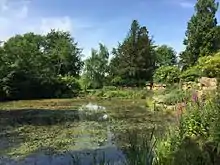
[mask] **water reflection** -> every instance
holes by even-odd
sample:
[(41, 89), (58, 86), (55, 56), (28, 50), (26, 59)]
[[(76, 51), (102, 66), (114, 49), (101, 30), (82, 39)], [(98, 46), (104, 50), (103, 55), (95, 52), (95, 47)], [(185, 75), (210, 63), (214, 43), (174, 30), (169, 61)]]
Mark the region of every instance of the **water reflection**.
[(105, 110), (106, 110), (106, 108), (102, 106), (96, 105), (98, 104), (92, 104), (91, 102), (88, 104), (84, 105), (79, 108), (79, 110), (85, 110), (96, 111), (100, 110), (98, 111)]
[(27, 157), (23, 160), (17, 161), (7, 158), (6, 157), (1, 159), (0, 162), (1, 165), (94, 165), (92, 164), (97, 165), (101, 163), (117, 164), (121, 164), (124, 160), (124, 156), (122, 152), (116, 148), (114, 147), (107, 147), (109, 148), (105, 148), (94, 150), (93, 150), (71, 151), (73, 152), (69, 151), (66, 153), (59, 154), (55, 155), (35, 154), (32, 155)]
[(80, 120), (88, 120), (101, 121), (106, 120), (110, 117), (109, 116), (106, 112), (106, 107), (95, 104), (93, 104), (90, 102), (89, 104), (83, 105), (78, 109), (79, 117)]
[[(136, 106), (129, 108), (123, 105), (123, 110), (119, 104), (115, 111), (118, 110), (114, 115), (109, 111), (109, 107), (106, 107), (91, 103), (80, 106), (77, 110), (66, 110), (60, 111), (56, 110), (52, 112), (52, 110), (40, 110), (32, 112), (30, 110), (21, 115), (16, 115), (24, 117), (18, 121), (25, 125), (23, 129), (27, 132), (21, 132), (22, 136), (25, 134), (23, 143), (27, 143), (27, 139), (32, 139), (34, 129), (40, 137), (33, 138), (34, 140), (38, 139), (37, 143), (46, 143), (46, 139), (41, 138), (41, 136), (48, 135), (46, 138), (52, 133), (53, 133), (54, 138), (48, 139), (52, 141), (47, 144), (52, 144), (57, 148), (50, 148), (51, 146), (44, 145), (43, 148), (37, 148), (37, 150), (30, 153), (23, 159), (17, 160), (5, 157), (0, 160), (0, 165), (4, 164), (9, 165), (67, 165), (71, 164), (80, 165), (89, 165), (94, 164), (94, 165), (105, 162), (109, 164), (122, 164), (122, 162), (130, 162), (135, 163), (131, 160), (139, 159), (134, 155), (138, 155), (144, 157), (150, 146), (148, 146), (148, 139), (145, 139), (141, 136), (135, 136), (143, 133), (150, 135), (150, 132), (138, 130), (135, 129), (140, 127), (150, 125), (146, 118), (146, 116), (150, 114), (145, 112), (144, 108), (139, 108)], [(60, 151), (55, 154), (47, 154), (41, 151), (56, 150), (63, 146), (60, 146), (55, 144), (69, 145), (65, 151), (66, 152)], [(31, 130), (30, 135), (25, 135), (29, 133), (26, 129), (26, 127), (31, 127), (27, 124), (33, 125)], [(51, 125), (47, 125), (47, 120), (51, 121)], [(129, 133), (128, 129), (133, 130), (137, 131)], [(136, 119), (140, 119), (144, 119), (136, 123)], [(23, 121), (28, 117), (28, 123)], [(34, 143), (34, 141), (29, 141), (28, 144)], [(68, 143), (64, 144), (66, 139)], [(37, 129), (44, 129), (42, 130), (37, 131)], [(42, 120), (42, 124), (38, 123)], [(55, 135), (53, 131), (57, 131)], [(138, 145), (138, 149), (134, 147)], [(55, 122), (54, 118), (58, 120)], [(142, 145), (145, 148), (141, 148)], [(4, 121), (8, 121), (8, 119)], [(0, 149), (2, 149), (1, 145)]]
[[(59, 154), (53, 155), (48, 155), (40, 153), (38, 154), (34, 154), (30, 155), (23, 160), (17, 161), (4, 158), (4, 163), (8, 165), (66, 165), (105, 165), (103, 164), (110, 165), (134, 165), (137, 161), (141, 164), (148, 164), (147, 161), (152, 161), (153, 155), (154, 153), (149, 154), (151, 149), (153, 152), (151, 140), (145, 136), (141, 136), (134, 132), (129, 132), (124, 135), (122, 139), (116, 138), (111, 138), (114, 136), (109, 129), (108, 135), (108, 139), (106, 143), (102, 146), (95, 149), (86, 149), (74, 151), (67, 151)], [(112, 140), (114, 139), (114, 143)], [(1, 160), (0, 163), (1, 165)]]

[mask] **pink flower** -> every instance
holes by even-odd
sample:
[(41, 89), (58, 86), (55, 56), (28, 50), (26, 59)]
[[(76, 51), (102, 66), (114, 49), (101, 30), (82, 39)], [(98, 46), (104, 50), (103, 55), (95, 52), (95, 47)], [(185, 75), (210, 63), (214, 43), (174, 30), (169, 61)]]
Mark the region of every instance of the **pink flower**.
[(192, 101), (194, 102), (198, 102), (198, 93), (196, 92), (195, 91), (192, 95)]

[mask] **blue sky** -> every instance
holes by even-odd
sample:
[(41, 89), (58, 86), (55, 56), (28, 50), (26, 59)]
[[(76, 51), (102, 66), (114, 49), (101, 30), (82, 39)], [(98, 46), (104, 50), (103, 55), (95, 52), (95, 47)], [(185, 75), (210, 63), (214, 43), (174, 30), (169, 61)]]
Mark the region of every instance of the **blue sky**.
[[(193, 13), (193, 7), (196, 0), (107, 0), (27, 0), (0, 0), (0, 40), (7, 40), (10, 36), (31, 31), (44, 34), (52, 28), (70, 31), (75, 39), (79, 42), (80, 47), (84, 49), (83, 53), (88, 56), (90, 53), (91, 48), (97, 48), (99, 42), (106, 44), (110, 49), (115, 46), (125, 37), (129, 29), (132, 20), (135, 19), (139, 20), (140, 24), (144, 25), (148, 28), (150, 33), (154, 38), (156, 44), (167, 44), (175, 48), (178, 53), (185, 48), (182, 43), (185, 33), (187, 22)], [(219, 12), (216, 16), (219, 17)]]

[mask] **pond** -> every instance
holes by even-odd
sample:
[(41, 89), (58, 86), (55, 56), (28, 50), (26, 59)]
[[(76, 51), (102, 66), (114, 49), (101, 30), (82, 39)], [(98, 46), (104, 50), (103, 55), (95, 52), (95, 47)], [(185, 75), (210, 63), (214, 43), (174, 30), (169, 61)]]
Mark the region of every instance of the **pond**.
[(120, 164), (127, 161), (134, 154), (139, 154), (140, 150), (134, 150), (133, 146), (138, 146), (137, 143), (145, 141), (142, 145), (144, 144), (148, 147), (147, 141), (154, 130), (155, 136), (160, 136), (165, 130), (167, 125), (173, 121), (173, 116), (159, 112), (155, 112), (148, 110), (145, 106), (145, 100), (122, 100), (118, 99), (104, 100), (61, 99), (55, 100), (44, 100), (22, 101), (4, 103), (0, 104), (0, 130), (0, 164), (17, 165), (65, 165), (74, 164), (78, 165), (103, 164), (106, 162), (109, 164)]

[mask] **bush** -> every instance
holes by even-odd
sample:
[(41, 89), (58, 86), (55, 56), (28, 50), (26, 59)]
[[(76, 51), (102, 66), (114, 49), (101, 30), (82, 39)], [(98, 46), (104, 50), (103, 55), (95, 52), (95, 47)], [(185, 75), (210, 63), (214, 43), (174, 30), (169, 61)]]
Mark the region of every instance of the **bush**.
[(87, 75), (85, 74), (83, 74), (78, 81), (80, 85), (80, 87), (82, 90), (87, 91), (87, 88), (88, 90), (91, 86), (91, 82)]
[(173, 165), (178, 164), (182, 165), (189, 164), (198, 165), (202, 164), (206, 165), (213, 164), (220, 164), (220, 158), (218, 150), (217, 150), (220, 143), (219, 133), (220, 127), (219, 112), (220, 108), (219, 105), (219, 101), (213, 101), (217, 99), (215, 97), (214, 100), (204, 102), (199, 104), (191, 103), (187, 103), (186, 109), (180, 114), (180, 118), (177, 118), (176, 126), (172, 126), (169, 133), (163, 138), (157, 144), (156, 150), (159, 164), (165, 164)]
[(111, 84), (117, 86), (121, 86), (123, 84), (122, 79), (120, 76), (118, 76), (114, 77), (111, 81)]
[(203, 71), (202, 72), (203, 76), (212, 77), (212, 78), (219, 77), (220, 75), (220, 53), (217, 54), (213, 56), (208, 56), (199, 58), (198, 63), (198, 68)]
[(192, 67), (182, 72), (180, 76), (180, 79), (186, 82), (198, 80), (197, 79), (202, 76), (200, 75), (202, 74), (200, 68), (199, 70), (198, 66), (193, 66), (195, 67)]
[(176, 66), (161, 66), (163, 67), (158, 68), (155, 73), (153, 77), (153, 78), (155, 82), (166, 83), (174, 83), (179, 82), (179, 77), (180, 71), (178, 67)]
[[(111, 98), (118, 98), (135, 99), (144, 99), (151, 95), (152, 95), (151, 91), (145, 90), (125, 89), (120, 90), (120, 89), (112, 90), (103, 90), (106, 89), (105, 87), (104, 89), (98, 90), (90, 90), (89, 95), (92, 96), (98, 97)], [(116, 87), (110, 87), (110, 89), (114, 88)], [(106, 88), (108, 89), (108, 87)]]
[(186, 101), (189, 101), (191, 97), (191, 93), (193, 92), (189, 91), (184, 91), (181, 89), (175, 89), (171, 91), (169, 92), (171, 93), (166, 93), (168, 94), (164, 95), (164, 103), (168, 105), (174, 105), (174, 104)]
[(213, 56), (209, 56), (201, 57), (198, 59), (198, 63), (194, 66), (186, 70), (181, 73), (180, 78), (181, 79), (188, 82), (189, 81), (194, 81), (198, 79), (198, 78), (202, 76), (211, 77), (219, 77), (220, 75), (220, 53), (217, 54)]
[(118, 88), (115, 86), (105, 86), (104, 85), (103, 90), (107, 91), (108, 90), (116, 90)]
[(36, 75), (29, 74), (24, 71), (12, 71), (6, 76), (2, 79), (1, 83), (3, 91), (5, 94), (6, 99), (11, 100), (11, 99), (15, 100), (20, 99), (41, 98), (55, 97), (55, 91), (58, 87), (58, 81), (52, 77), (46, 77), (48, 78), (43, 77), (39, 77)]
[(72, 76), (59, 76), (60, 85), (63, 86), (62, 89), (62, 91), (63, 95), (67, 97), (76, 96), (79, 92), (81, 88), (78, 80)]

